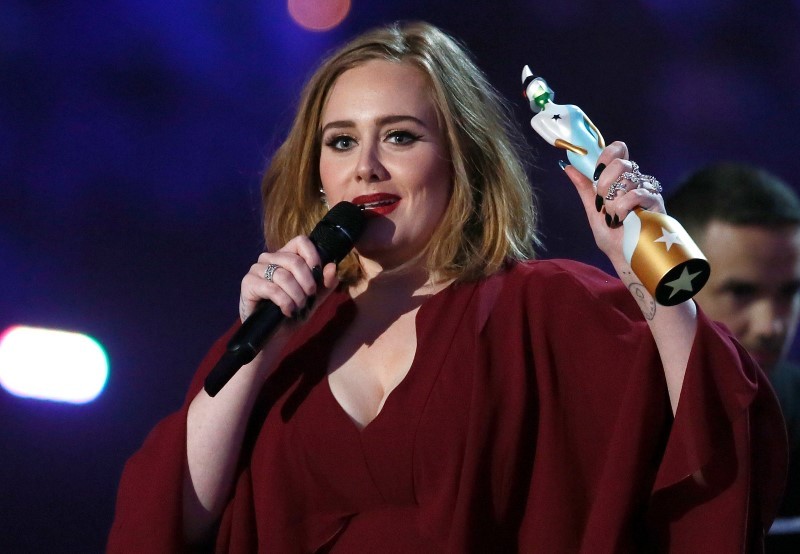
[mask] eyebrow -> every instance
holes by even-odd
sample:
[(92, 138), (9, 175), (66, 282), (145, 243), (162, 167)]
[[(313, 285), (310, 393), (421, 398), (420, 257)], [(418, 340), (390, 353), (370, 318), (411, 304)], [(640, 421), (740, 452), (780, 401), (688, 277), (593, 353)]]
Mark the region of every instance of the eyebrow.
[[(410, 115), (390, 115), (378, 118), (375, 122), (380, 126), (390, 124), (411, 121), (426, 128), (428, 127), (426, 123), (418, 118)], [(351, 128), (356, 126), (355, 122), (351, 120), (338, 120), (327, 123), (321, 130), (320, 133), (323, 134), (330, 128)]]
[[(744, 288), (756, 292), (763, 290), (763, 285), (758, 279), (745, 280), (738, 278), (729, 278), (718, 285), (718, 289), (729, 291), (737, 288), (741, 289)], [(800, 279), (792, 279), (779, 284), (779, 290), (787, 290), (800, 289)]]
[(721, 282), (719, 286), (720, 289), (724, 289), (726, 290), (736, 288), (750, 288), (756, 290), (759, 288), (760, 284), (757, 280), (753, 279), (749, 280), (745, 280), (740, 278), (728, 278)]

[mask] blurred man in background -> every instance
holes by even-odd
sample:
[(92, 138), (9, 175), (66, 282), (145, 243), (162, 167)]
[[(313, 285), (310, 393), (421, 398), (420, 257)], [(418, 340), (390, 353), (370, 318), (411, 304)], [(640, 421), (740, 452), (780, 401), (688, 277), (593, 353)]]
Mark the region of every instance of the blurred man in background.
[(786, 492), (779, 516), (772, 528), (767, 543), (767, 552), (800, 552), (800, 367), (786, 359), (796, 333), (800, 316), (800, 199), (783, 181), (764, 170), (741, 164), (724, 163), (704, 168), (690, 176), (667, 201), (667, 212), (680, 221), (707, 257), (712, 269), (709, 282), (694, 298), (709, 317), (726, 325), (736, 336), (768, 374), (777, 394), (786, 420), (790, 447), (790, 465)]

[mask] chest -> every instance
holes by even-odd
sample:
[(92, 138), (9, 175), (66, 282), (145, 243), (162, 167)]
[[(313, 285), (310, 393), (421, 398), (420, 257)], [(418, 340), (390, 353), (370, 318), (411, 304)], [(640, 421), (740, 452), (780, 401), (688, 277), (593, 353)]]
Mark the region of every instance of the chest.
[(417, 348), (416, 316), (418, 307), (396, 317), (382, 330), (372, 318), (355, 319), (337, 343), (330, 354), (328, 372), (328, 384), (335, 400), (360, 430), (366, 427), (380, 412), (389, 396), (407, 376), (414, 360)]
[[(422, 306), (428, 317), (414, 309), (374, 337), (360, 330), (355, 318), (331, 334), (321, 335), (321, 340), (307, 343), (278, 368), (294, 383), (282, 392), (269, 412), (255, 447), (254, 459), (271, 461), (270, 466), (282, 467), (281, 491), (289, 481), (295, 484), (290, 490), (306, 490), (315, 497), (314, 503), (339, 510), (352, 504), (362, 508), (388, 502), (407, 505), (444, 488), (451, 490), (464, 450), (474, 382), (473, 353), (469, 350), (477, 346), (463, 317), (466, 306), (460, 305), (458, 313), (443, 320), (431, 317), (434, 306)], [(383, 341), (384, 348), (373, 347)], [(354, 415), (367, 417), (358, 421)], [(314, 367), (321, 360), (324, 366)]]

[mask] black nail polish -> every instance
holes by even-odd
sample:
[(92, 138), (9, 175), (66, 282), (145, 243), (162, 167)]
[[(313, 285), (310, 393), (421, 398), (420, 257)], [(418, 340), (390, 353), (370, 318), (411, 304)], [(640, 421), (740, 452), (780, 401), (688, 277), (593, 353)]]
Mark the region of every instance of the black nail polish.
[(316, 295), (311, 295), (307, 297), (305, 308), (310, 311), (313, 307), (315, 303), (316, 297)]
[(606, 164), (602, 163), (601, 163), (599, 164), (598, 164), (595, 171), (593, 175), (593, 180), (596, 181), (598, 180), (601, 174), (606, 167)]
[(559, 166), (563, 171), (568, 165), (565, 161), (561, 160), (558, 161)]
[(311, 268), (312, 275), (316, 283), (319, 284), (323, 282), (323, 271), (321, 266), (319, 265), (315, 265), (315, 266)]
[(605, 214), (605, 221), (607, 225), (607, 226), (611, 227), (612, 223), (612, 219), (610, 215), (609, 214)]
[(619, 226), (619, 219), (618, 215), (615, 215), (613, 219), (612, 226), (615, 227)]
[(599, 213), (601, 211), (604, 204), (604, 200), (603, 199), (600, 195), (596, 195), (595, 203), (596, 209)]

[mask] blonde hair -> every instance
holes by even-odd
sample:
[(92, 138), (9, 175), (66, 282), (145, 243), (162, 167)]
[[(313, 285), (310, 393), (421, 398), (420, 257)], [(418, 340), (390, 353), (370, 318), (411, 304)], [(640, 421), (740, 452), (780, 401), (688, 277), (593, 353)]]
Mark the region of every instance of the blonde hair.
[[(297, 113), (287, 138), (274, 155), (262, 181), (265, 238), (268, 248), (278, 248), (297, 234), (308, 234), (327, 209), (320, 202), (319, 160), (321, 116), (324, 105), (336, 79), (347, 70), (374, 59), (411, 64), (426, 75), (432, 87), (434, 101), (449, 146), (453, 180), (452, 194), (448, 206), (423, 255), (429, 272), (441, 279), (470, 280), (481, 278), (498, 270), (507, 259), (525, 259), (534, 257), (534, 246), (540, 244), (535, 230), (537, 215), (533, 194), (519, 153), (523, 142), (511, 120), (506, 104), (470, 58), (466, 50), (451, 37), (430, 24), (418, 22), (405, 24), (397, 23), (370, 31), (354, 39), (325, 60), (304, 87)], [(347, 283), (355, 282), (362, 276), (357, 259), (352, 253), (339, 266), (340, 277)]]

